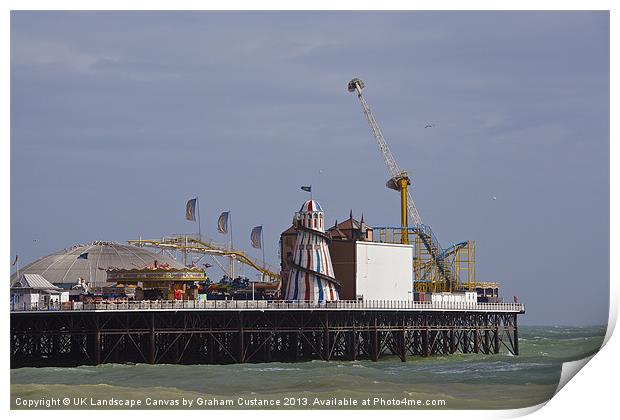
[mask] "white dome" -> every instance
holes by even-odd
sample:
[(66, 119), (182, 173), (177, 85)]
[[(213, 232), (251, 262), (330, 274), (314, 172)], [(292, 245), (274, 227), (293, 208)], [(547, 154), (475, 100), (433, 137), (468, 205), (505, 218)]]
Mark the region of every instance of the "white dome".
[[(97, 241), (85, 245), (82, 244), (63, 249), (43, 257), (19, 269), (20, 274), (40, 274), (52, 284), (75, 284), (80, 277), (97, 287), (107, 285), (107, 278), (106, 269), (114, 267), (128, 269), (143, 268), (157, 260), (159, 265), (167, 264), (172, 268), (185, 268), (182, 264), (167, 256), (153, 253), (143, 248), (111, 242)], [(17, 277), (15, 272), (11, 276), (11, 282)], [(85, 257), (78, 259), (79, 255), (89, 254)]]

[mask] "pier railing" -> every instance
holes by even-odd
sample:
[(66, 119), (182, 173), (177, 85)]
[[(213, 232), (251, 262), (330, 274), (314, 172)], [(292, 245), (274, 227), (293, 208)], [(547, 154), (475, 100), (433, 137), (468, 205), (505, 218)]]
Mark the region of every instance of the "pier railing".
[(524, 305), (520, 303), (486, 303), (464, 302), (427, 302), (380, 300), (322, 302), (304, 301), (229, 300), (211, 300), (207, 301), (187, 300), (167, 300), (163, 301), (126, 301), (122, 302), (110, 301), (91, 303), (74, 302), (54, 303), (48, 305), (30, 304), (11, 304), (11, 312), (38, 311), (108, 311), (181, 310), (214, 310), (218, 309), (229, 310), (293, 310), (316, 309), (351, 310), (409, 310), (432, 311), (475, 311), (498, 312), (514, 312), (521, 313), (525, 311)]

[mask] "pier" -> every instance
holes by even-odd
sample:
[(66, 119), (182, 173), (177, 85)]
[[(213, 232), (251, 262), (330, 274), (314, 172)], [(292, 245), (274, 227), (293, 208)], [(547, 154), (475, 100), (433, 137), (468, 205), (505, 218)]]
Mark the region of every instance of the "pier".
[(143, 301), (111, 303), (76, 303), (44, 307), (30, 306), (13, 306), (11, 313), (11, 368), (26, 367), (96, 365), (104, 363), (129, 363), (220, 364), (274, 362), (294, 362), (308, 360), (367, 360), (376, 361), (385, 356), (396, 356), (405, 361), (411, 358), (460, 353), (496, 354), (503, 350), (519, 355), (518, 315), (525, 312), (524, 305), (516, 303), (492, 303), (385, 301), (288, 302), (284, 301)]

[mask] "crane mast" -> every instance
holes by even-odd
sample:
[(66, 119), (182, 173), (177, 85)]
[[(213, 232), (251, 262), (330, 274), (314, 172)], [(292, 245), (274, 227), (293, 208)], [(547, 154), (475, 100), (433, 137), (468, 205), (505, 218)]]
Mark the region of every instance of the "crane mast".
[[(407, 187), (411, 184), (407, 172), (400, 169), (393, 156), (369, 107), (362, 93), (364, 86), (363, 80), (355, 78), (348, 83), (348, 92), (356, 92), (376, 142), (381, 152), (391, 177), (386, 186), (401, 193), (401, 227), (405, 230), (407, 226), (412, 226), (421, 225), (422, 221), (414, 202), (413, 198)], [(404, 232), (402, 236), (403, 243), (408, 243), (408, 235)]]

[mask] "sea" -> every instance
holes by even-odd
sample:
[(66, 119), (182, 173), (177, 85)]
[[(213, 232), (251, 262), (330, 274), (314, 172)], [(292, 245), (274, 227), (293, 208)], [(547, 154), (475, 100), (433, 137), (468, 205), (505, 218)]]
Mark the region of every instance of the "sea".
[(560, 378), (562, 363), (584, 358), (597, 352), (601, 348), (607, 326), (575, 327), (549, 326), (520, 326), (520, 356), (513, 356), (504, 348), (498, 355), (458, 354), (448, 356), (410, 357), (403, 363), (396, 357), (385, 357), (378, 361), (313, 361), (297, 363), (278, 363), (223, 365), (155, 365), (139, 364), (129, 365), (111, 364), (70, 368), (23, 368), (10, 370), (11, 408), (16, 409), (325, 409), (505, 409), (528, 407), (544, 402), (553, 396)]

